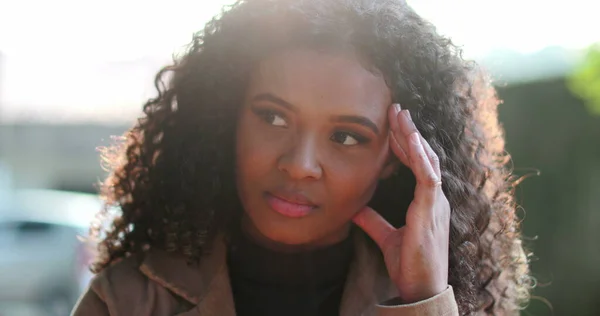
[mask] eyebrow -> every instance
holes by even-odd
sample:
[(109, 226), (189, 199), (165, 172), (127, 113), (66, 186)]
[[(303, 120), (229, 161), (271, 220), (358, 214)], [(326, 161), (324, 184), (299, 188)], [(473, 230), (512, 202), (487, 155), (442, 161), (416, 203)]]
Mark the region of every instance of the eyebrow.
[[(375, 123), (371, 120), (366, 117), (362, 116), (348, 115), (341, 115), (333, 117), (331, 121), (336, 122), (358, 124), (366, 127), (372, 130), (375, 134), (379, 134), (379, 129)], [(271, 93), (261, 93), (252, 98), (253, 101), (265, 101), (274, 103), (279, 105), (291, 111), (296, 111), (296, 107), (292, 104), (275, 95)]]
[(372, 130), (375, 134), (379, 134), (379, 129), (375, 123), (369, 119), (363, 116), (345, 115), (340, 115), (342, 116), (337, 116), (332, 119), (332, 121), (346, 123), (350, 123), (362, 125)]
[(256, 101), (266, 101), (274, 103), (286, 108), (287, 109), (291, 111), (295, 111), (296, 107), (290, 103), (275, 95), (270, 93), (262, 93), (257, 95), (251, 100)]

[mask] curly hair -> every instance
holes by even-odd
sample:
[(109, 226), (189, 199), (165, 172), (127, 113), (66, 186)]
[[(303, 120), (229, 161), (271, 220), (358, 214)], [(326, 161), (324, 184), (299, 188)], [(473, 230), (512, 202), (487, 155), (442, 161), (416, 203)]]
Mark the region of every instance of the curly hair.
[[(101, 188), (106, 204), (100, 214), (107, 221), (110, 207), (120, 211), (106, 231), (98, 224), (92, 227), (92, 235), (99, 240), (99, 254), (91, 269), (96, 273), (123, 257), (143, 251), (150, 246), (184, 254), (190, 262), (197, 262), (211, 249), (211, 243), (219, 232), (228, 232), (242, 212), (235, 185), (235, 134), (237, 115), (251, 71), (257, 62), (280, 49), (299, 47), (321, 50), (351, 50), (384, 77), (395, 101), (411, 111), (419, 130), (440, 158), (444, 191), (452, 207), (450, 239), (449, 283), (453, 286), (461, 314), (513, 315), (528, 301), (531, 288), (527, 257), (523, 248), (513, 195), (517, 181), (509, 167), (510, 156), (504, 152), (504, 135), (497, 118), (498, 100), (489, 80), (474, 63), (463, 59), (461, 50), (448, 39), (439, 35), (434, 26), (419, 16), (402, 0), (238, 0), (206, 24), (203, 30), (195, 34), (186, 52), (158, 73), (155, 80), (158, 95), (144, 103), (144, 114), (114, 147), (104, 149), (104, 159), (111, 171)], [(409, 168), (402, 168), (398, 174), (380, 183), (370, 204), (398, 228), (405, 220), (398, 209), (406, 209), (413, 197), (415, 181)]]

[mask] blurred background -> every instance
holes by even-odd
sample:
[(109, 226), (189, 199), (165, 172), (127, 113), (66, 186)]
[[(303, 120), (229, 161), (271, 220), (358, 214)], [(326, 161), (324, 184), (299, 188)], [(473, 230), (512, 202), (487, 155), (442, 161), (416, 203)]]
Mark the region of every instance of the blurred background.
[[(196, 31), (228, 1), (150, 1), (0, 0), (0, 315), (66, 315), (91, 276), (85, 267), (90, 257), (76, 236), (85, 234), (87, 226), (100, 206), (94, 183), (106, 176), (100, 167), (97, 147), (111, 145), (111, 136), (122, 134), (141, 112), (141, 103), (154, 94), (152, 82), (155, 72), (190, 40), (192, 32)], [(534, 252), (532, 271), (538, 282), (532, 303), (521, 315), (600, 315), (600, 43), (600, 29), (594, 22), (600, 9), (599, 2), (583, 0), (564, 2), (521, 0), (490, 1), (486, 0), (413, 0), (408, 3), (464, 48), (466, 58), (475, 59), (489, 71), (504, 102), (500, 107), (500, 118), (506, 130), (507, 148), (512, 155), (515, 174), (527, 177), (517, 190), (527, 247)]]

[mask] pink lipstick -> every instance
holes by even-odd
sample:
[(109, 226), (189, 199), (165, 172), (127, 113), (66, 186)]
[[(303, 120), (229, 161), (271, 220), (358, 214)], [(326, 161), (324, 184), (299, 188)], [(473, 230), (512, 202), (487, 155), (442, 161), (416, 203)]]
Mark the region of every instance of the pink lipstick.
[(273, 210), (282, 215), (293, 218), (300, 218), (308, 215), (318, 207), (305, 196), (301, 194), (284, 191), (275, 191), (273, 192), (268, 192), (265, 194), (267, 202)]

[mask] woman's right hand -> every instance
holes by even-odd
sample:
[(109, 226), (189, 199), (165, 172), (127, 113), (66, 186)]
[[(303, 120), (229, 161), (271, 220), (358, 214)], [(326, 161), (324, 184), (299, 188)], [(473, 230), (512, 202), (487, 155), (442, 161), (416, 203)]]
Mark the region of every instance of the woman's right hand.
[(394, 104), (388, 112), (391, 127), (390, 136), (390, 148), (400, 161), (412, 170), (417, 181), (413, 200), (406, 211), (406, 223), (403, 227), (395, 228), (373, 209), (366, 207), (355, 216), (353, 221), (360, 227), (375, 241), (382, 251), (390, 277), (398, 289), (401, 299), (406, 303), (417, 302), (434, 296), (444, 291), (448, 286), (448, 262), (450, 219), (450, 205), (442, 190), (440, 166), (438, 157), (417, 129), (411, 118), (408, 110), (401, 110), (399, 104)]

